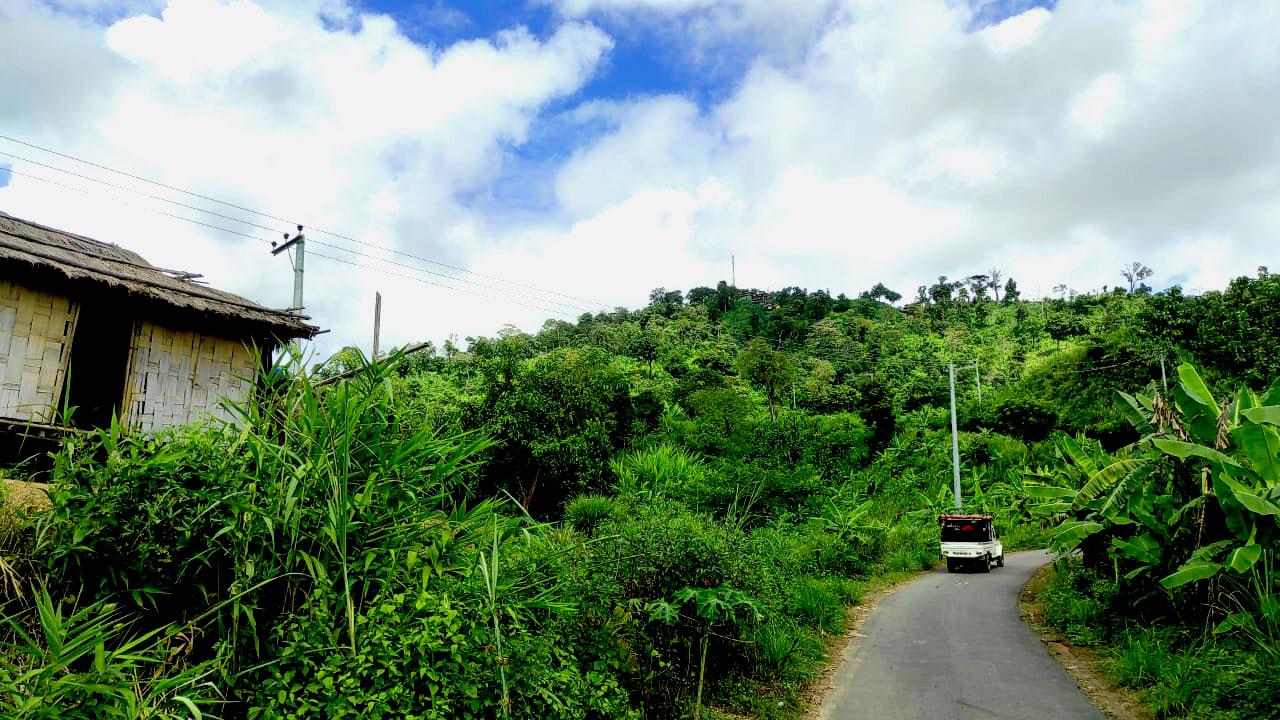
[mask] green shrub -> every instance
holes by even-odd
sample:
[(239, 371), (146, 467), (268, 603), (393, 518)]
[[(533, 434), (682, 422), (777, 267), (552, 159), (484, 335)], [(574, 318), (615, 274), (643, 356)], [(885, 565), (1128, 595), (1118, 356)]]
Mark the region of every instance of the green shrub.
[(665, 444), (660, 444), (653, 447), (624, 453), (610, 461), (610, 468), (618, 480), (618, 491), (620, 495), (654, 497), (668, 496), (683, 500), (691, 496), (696, 497), (702, 491), (706, 476), (706, 466), (698, 456), (682, 447)]
[(1047, 621), (1064, 632), (1068, 638), (1081, 645), (1099, 644), (1107, 639), (1113, 614), (1109, 611), (1119, 595), (1119, 589), (1115, 582), (1073, 562), (1065, 565), (1044, 594)]
[(165, 627), (135, 634), (131, 616), (100, 600), (81, 607), (63, 606), (42, 589), (27, 610), (5, 617), (0, 626), (0, 716), (14, 720), (118, 720), (198, 718), (221, 703), (217, 689), (208, 679), (212, 663), (186, 664), (183, 659), (184, 641), (177, 628)]
[(442, 720), (493, 718), (497, 707), (508, 706), (511, 718), (581, 720), (590, 717), (638, 717), (614, 676), (584, 671), (571, 648), (561, 638), (519, 620), (502, 624), (501, 653), (484, 609), (468, 597), (426, 591), (375, 597), (356, 618), (360, 638), (355, 649), (333, 647), (343, 632), (334, 604), (313, 601), (276, 633), (283, 648), (259, 696), (260, 702), (249, 717), (301, 720), (308, 718), (414, 718)]
[(617, 509), (617, 502), (611, 497), (596, 495), (583, 495), (577, 497), (569, 503), (565, 510), (565, 521), (573, 528), (578, 531), (589, 535), (593, 533), (598, 526), (613, 516)]
[(786, 619), (774, 619), (758, 625), (751, 634), (750, 639), (754, 648), (756, 661), (763, 676), (785, 680), (802, 680), (817, 667), (821, 667), (823, 656), (822, 645), (812, 632), (799, 627)]
[(625, 597), (649, 600), (671, 597), (675, 591), (685, 587), (713, 587), (726, 584), (732, 559), (739, 549), (740, 537), (707, 516), (691, 512), (676, 503), (660, 502), (634, 506), (629, 516), (616, 518), (601, 526), (600, 533), (610, 538), (594, 547), (602, 572), (613, 576), (621, 584)]
[(845, 605), (840, 595), (828, 582), (817, 578), (805, 577), (797, 579), (792, 590), (791, 601), (795, 613), (823, 631), (829, 633), (838, 633), (844, 628)]

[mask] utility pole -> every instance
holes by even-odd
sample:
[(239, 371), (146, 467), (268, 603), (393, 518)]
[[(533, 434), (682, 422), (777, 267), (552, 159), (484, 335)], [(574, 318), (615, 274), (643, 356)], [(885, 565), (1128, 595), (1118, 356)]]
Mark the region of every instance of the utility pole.
[(305, 250), (305, 241), (302, 224), (297, 226), (298, 233), (290, 240), (288, 233), (284, 234), (285, 242), (277, 246), (277, 242), (272, 242), (272, 255), (275, 256), (292, 248), (296, 248), (296, 252), (290, 256), (294, 271), (293, 301), (290, 310), (301, 312), (303, 308), (303, 285)]
[(955, 508), (958, 513), (962, 508), (961, 499), (961, 487), (958, 448), (958, 436), (956, 414), (955, 383), (955, 363), (949, 363), (950, 406), (952, 442), (953, 476), (953, 484)]
[(736, 260), (735, 256), (731, 254), (731, 287), (736, 288)]
[(381, 304), (381, 297), (380, 292), (375, 292), (375, 302), (373, 332), (372, 359), (375, 363), (379, 354), (380, 326)]
[(1160, 359), (1161, 375), (1162, 385), (1163, 389), (1167, 392), (1167, 382), (1165, 362), (1165, 353), (1163, 350), (1160, 355)]

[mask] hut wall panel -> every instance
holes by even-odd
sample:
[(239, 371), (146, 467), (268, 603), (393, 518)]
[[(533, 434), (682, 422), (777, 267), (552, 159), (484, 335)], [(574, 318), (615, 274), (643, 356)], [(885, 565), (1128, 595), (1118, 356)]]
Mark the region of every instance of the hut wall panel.
[(65, 297), (31, 288), (6, 280), (0, 280), (0, 417), (39, 422), (53, 422), (59, 402), (78, 310), (77, 304)]
[(151, 430), (194, 422), (211, 417), (227, 417), (220, 404), (223, 399), (240, 400), (250, 393), (258, 361), (242, 341), (214, 337), (187, 330), (176, 330), (142, 320), (135, 331), (126, 393), (127, 421), (138, 429)]

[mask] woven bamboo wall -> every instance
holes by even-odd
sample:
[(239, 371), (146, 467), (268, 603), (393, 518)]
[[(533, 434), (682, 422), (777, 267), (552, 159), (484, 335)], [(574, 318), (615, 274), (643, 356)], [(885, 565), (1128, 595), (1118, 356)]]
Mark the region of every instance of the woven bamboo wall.
[(135, 327), (125, 393), (126, 423), (144, 430), (155, 430), (165, 427), (193, 422), (206, 417), (226, 417), (218, 401), (224, 397), (236, 400), (244, 398), (251, 392), (258, 361), (243, 342), (209, 336), (186, 330), (175, 330), (142, 320)]
[(69, 357), (69, 348), (74, 331), (78, 308), (76, 303), (65, 297), (19, 285), (10, 281), (0, 280), (0, 417), (47, 423), (54, 421)]

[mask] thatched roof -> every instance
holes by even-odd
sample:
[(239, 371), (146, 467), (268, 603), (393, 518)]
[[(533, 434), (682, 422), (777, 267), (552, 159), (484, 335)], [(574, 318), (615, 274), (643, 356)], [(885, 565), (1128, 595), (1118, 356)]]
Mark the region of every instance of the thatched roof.
[(120, 247), (16, 218), (0, 212), (0, 260), (17, 262), (60, 274), (70, 281), (97, 283), (142, 299), (159, 302), (179, 310), (199, 315), (212, 315), (225, 322), (263, 326), (280, 339), (315, 336), (319, 329), (304, 322), (306, 318), (286, 312), (269, 309), (244, 298), (194, 282), (192, 274), (164, 270), (153, 266), (137, 254)]

